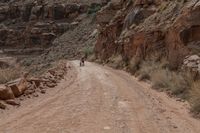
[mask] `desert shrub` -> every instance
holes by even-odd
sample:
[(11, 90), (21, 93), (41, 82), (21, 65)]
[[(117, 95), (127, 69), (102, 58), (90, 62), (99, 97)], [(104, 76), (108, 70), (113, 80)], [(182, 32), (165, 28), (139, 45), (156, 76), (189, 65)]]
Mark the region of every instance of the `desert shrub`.
[(167, 69), (158, 69), (158, 70), (152, 73), (151, 77), (153, 84), (153, 88), (160, 90), (167, 89), (168, 89), (170, 82), (171, 79), (170, 78), (169, 73)]
[(87, 12), (87, 14), (93, 14), (97, 12), (101, 9), (101, 5), (97, 4), (92, 4), (89, 8)]
[(22, 61), (21, 62), (22, 65), (25, 66), (31, 66), (32, 62), (33, 64), (33, 59), (29, 58), (27, 58)]
[(9, 64), (5, 63), (7, 62), (0, 61), (0, 69), (3, 69), (9, 67)]
[(161, 90), (166, 90), (171, 92), (171, 94), (178, 96), (182, 98), (187, 98), (188, 96), (188, 92), (191, 86), (192, 82), (192, 81), (191, 77), (186, 74), (180, 73), (182, 72), (177, 72), (171, 71), (167, 69), (160, 69), (158, 70), (153, 72), (152, 76), (153, 88), (155, 88)]
[(157, 69), (158, 69), (159, 66), (158, 63), (157, 63), (153, 61), (143, 61), (140, 66), (139, 69), (135, 74), (135, 75), (139, 77), (139, 80), (150, 80), (151, 78), (151, 74)]
[(163, 3), (159, 6), (158, 11), (161, 12), (162, 12), (167, 8), (168, 4), (167, 2), (161, 2)]
[(19, 78), (21, 73), (20, 74), (20, 70), (15, 68), (8, 68), (4, 69), (0, 69), (0, 84), (3, 84), (9, 81)]
[(139, 79), (139, 81), (151, 80), (149, 79), (151, 78), (150, 75), (148, 73), (144, 73), (140, 75), (138, 79)]
[(113, 67), (114, 68), (122, 68), (124, 64), (122, 56), (119, 54), (117, 55), (113, 55), (113, 56), (109, 58), (108, 63), (109, 61), (109, 66)]
[(131, 74), (134, 74), (139, 70), (140, 66), (140, 59), (133, 57), (130, 62), (129, 65), (129, 70)]
[(196, 81), (195, 81), (192, 86), (190, 92), (189, 90), (190, 96), (190, 102), (192, 106), (192, 111), (197, 114), (200, 114), (200, 80)]
[(187, 98), (188, 92), (191, 86), (192, 82), (189, 77), (185, 76), (185, 74), (175, 72), (171, 72), (171, 81), (169, 85), (169, 88), (173, 95), (176, 95), (182, 98)]
[(95, 49), (91, 46), (87, 46), (85, 47), (84, 47), (83, 51), (86, 57), (92, 55), (93, 53), (93, 49)]
[(145, 60), (140, 63), (139, 70), (135, 73), (136, 74), (134, 75), (139, 77), (139, 80), (151, 80), (151, 76), (154, 72), (155, 71), (159, 70), (160, 69), (167, 69), (168, 65), (168, 63), (166, 59), (164, 58), (158, 60), (160, 61), (156, 61), (157, 59), (155, 61), (155, 57), (154, 59)]
[(138, 75), (139, 80), (151, 80), (152, 82), (152, 87), (160, 91), (166, 91), (171, 94), (175, 96), (179, 97), (183, 99), (189, 100), (192, 106), (192, 112), (193, 112), (200, 115), (200, 80), (195, 81), (195, 77), (194, 76), (191, 72), (184, 70), (177, 71), (173, 71), (169, 69), (169, 64), (166, 59), (162, 59), (159, 61), (152, 60), (142, 61), (139, 65), (135, 64), (135, 60), (133, 58), (131, 66), (135, 71), (136, 69), (135, 73), (136, 77)]

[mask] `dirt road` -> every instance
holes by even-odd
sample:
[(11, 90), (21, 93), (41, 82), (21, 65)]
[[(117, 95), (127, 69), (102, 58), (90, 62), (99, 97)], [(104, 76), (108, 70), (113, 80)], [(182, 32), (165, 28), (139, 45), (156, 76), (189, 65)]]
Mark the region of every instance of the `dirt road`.
[(139, 83), (136, 79), (125, 72), (117, 70), (91, 63), (86, 63), (86, 66), (79, 68), (79, 61), (73, 61), (72, 63), (75, 69), (71, 76), (62, 81), (57, 87), (51, 90), (46, 94), (36, 99), (25, 102), (22, 106), (16, 109), (0, 114), (0, 132), (3, 133), (200, 133), (200, 121), (193, 118), (189, 115), (186, 103), (176, 101), (175, 99), (169, 98), (166, 94), (158, 92), (149, 88), (149, 86), (143, 83)]

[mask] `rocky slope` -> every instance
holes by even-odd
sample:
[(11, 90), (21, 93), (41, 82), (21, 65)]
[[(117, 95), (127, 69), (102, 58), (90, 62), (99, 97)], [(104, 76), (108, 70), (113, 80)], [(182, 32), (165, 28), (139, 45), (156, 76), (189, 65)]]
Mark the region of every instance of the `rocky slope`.
[[(200, 56), (200, 0), (172, 0), (174, 1), (168, 0), (113, 0), (98, 13), (99, 34), (95, 48), (95, 53), (97, 57), (105, 61), (112, 57), (114, 55), (120, 54), (125, 62), (130, 62), (133, 57), (136, 60), (147, 60), (152, 57), (159, 59), (166, 56), (170, 69), (175, 69), (180, 68), (186, 56), (193, 56), (191, 55)], [(196, 60), (197, 64), (191, 66), (191, 64), (187, 66), (198, 71), (200, 70), (200, 64), (198, 60)]]
[(21, 0), (13, 1), (10, 0), (6, 1), (1, 1), (0, 4), (0, 45), (4, 52), (13, 52), (13, 50), (6, 50), (9, 48), (22, 48), (20, 49), (29, 48), (44, 48), (51, 46), (54, 39), (61, 35), (66, 31), (74, 29), (81, 20), (76, 18), (83, 14), (87, 13), (92, 10), (101, 7), (105, 2), (97, 0), (93, 1), (84, 0), (86, 1), (74, 0), (65, 1), (59, 0), (61, 1), (45, 0), (47, 1), (39, 0)]

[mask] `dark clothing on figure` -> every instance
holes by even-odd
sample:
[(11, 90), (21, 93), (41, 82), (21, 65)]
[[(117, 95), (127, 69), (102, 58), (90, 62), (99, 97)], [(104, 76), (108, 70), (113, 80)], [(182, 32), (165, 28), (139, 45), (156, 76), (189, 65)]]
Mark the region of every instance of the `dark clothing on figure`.
[(84, 66), (85, 64), (84, 65), (85, 59), (83, 56), (80, 61), (80, 66)]

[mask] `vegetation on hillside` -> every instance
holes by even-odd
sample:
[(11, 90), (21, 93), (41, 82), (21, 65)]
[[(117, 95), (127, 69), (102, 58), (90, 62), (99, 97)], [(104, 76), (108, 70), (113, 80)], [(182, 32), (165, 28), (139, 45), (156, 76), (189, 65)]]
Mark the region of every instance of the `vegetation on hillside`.
[(173, 96), (176, 96), (185, 100), (187, 100), (191, 103), (192, 109), (191, 107), (192, 112), (199, 115), (200, 113), (200, 79), (194, 77), (190, 72), (185, 70), (175, 71), (170, 70), (168, 66), (168, 62), (164, 59), (160, 61), (151, 60), (147, 61), (143, 61), (140, 63), (136, 61), (133, 57), (129, 66), (129, 70), (136, 76), (137, 76), (139, 80), (150, 80), (152, 83), (152, 88), (153, 88), (160, 91), (165, 91), (169, 94)]

